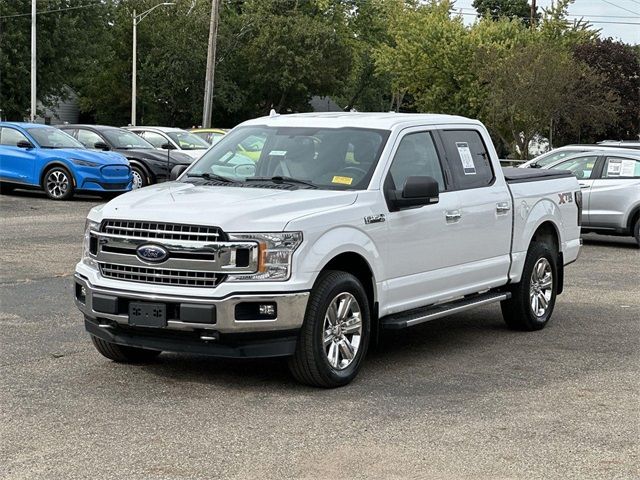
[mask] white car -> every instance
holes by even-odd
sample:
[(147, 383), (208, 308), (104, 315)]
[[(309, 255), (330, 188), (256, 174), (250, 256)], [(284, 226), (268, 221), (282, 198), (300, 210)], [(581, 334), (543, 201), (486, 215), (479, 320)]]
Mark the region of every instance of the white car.
[[(575, 145), (568, 145), (554, 149), (538, 156), (533, 159), (519, 165), (518, 168), (543, 168), (551, 164), (572, 156), (575, 154), (596, 150), (601, 150), (611, 148), (622, 148), (616, 144), (604, 144), (602, 145), (598, 144), (594, 145), (586, 144), (577, 144)], [(638, 147), (629, 146), (629, 148), (636, 148)]]
[(192, 133), (182, 129), (169, 127), (146, 126), (125, 127), (129, 130), (141, 136), (159, 150), (176, 150), (187, 155), (195, 160), (201, 157), (210, 146), (205, 140)]
[[(564, 266), (576, 260), (580, 249), (581, 192), (576, 179), (569, 171), (502, 169), (487, 130), (479, 121), (444, 115), (341, 112), (268, 116), (248, 121), (236, 127), (174, 181), (130, 192), (91, 210), (88, 215), (83, 256), (75, 271), (75, 300), (98, 352), (117, 362), (149, 361), (165, 350), (228, 357), (289, 357), (290, 372), (301, 382), (322, 387), (344, 386), (358, 374), (369, 345), (382, 329), (404, 328), (499, 301), (506, 324), (513, 329), (539, 330), (549, 323), (557, 296), (563, 291)], [(242, 142), (253, 135), (265, 140), (256, 161), (243, 154)], [(174, 167), (174, 179), (183, 167)]]

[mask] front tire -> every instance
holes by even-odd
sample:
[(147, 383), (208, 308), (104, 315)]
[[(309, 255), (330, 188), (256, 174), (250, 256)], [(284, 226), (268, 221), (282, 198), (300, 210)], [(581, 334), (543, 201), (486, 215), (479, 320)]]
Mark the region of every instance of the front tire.
[(9, 194), (13, 191), (15, 187), (13, 185), (2, 182), (0, 182), (0, 193), (1, 195), (5, 195)]
[(312, 290), (307, 307), (304, 323), (299, 336), (296, 351), (289, 361), (289, 367), (292, 374), (299, 382), (316, 387), (333, 388), (345, 385), (352, 381), (358, 373), (367, 350), (370, 336), (370, 314), (367, 296), (361, 283), (356, 277), (348, 273), (339, 271), (328, 271), (321, 274)]
[(532, 331), (539, 330), (545, 327), (551, 317), (555, 304), (557, 292), (557, 254), (548, 245), (541, 243), (532, 243), (528, 250), (521, 280), (511, 291), (513, 297), (502, 302), (501, 307), (504, 320), (510, 329)]
[(69, 200), (74, 194), (73, 178), (70, 172), (66, 168), (57, 166), (50, 169), (44, 174), (42, 187), (49, 198), (55, 200)]
[(131, 167), (132, 177), (132, 189), (137, 189), (142, 188), (150, 184), (149, 178), (144, 170), (136, 165)]
[(109, 359), (119, 363), (146, 363), (156, 358), (161, 352), (161, 351), (143, 349), (134, 347), (123, 346), (110, 342), (106, 341), (91, 334), (91, 339), (94, 346), (100, 354)]
[(640, 217), (636, 219), (633, 229), (633, 234), (636, 241), (639, 247), (640, 247)]

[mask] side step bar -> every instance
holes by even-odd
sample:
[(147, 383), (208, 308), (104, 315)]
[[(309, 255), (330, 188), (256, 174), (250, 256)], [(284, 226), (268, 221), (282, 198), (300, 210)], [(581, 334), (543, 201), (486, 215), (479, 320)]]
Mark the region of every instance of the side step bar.
[(489, 292), (487, 293), (470, 296), (451, 302), (419, 308), (387, 316), (381, 319), (381, 327), (388, 329), (400, 329), (410, 327), (422, 323), (464, 311), (480, 306), (509, 299), (511, 296), (511, 292)]

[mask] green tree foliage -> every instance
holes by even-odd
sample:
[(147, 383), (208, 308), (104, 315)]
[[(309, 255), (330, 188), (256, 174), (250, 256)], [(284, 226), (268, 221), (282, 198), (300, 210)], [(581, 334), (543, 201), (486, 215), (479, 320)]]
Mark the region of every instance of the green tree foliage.
[[(37, 88), (38, 98), (46, 106), (54, 104), (58, 98), (65, 96), (65, 85), (73, 86), (76, 78), (98, 54), (102, 31), (100, 27), (106, 4), (99, 4), (86, 0), (49, 0), (45, 2), (38, 2), (38, 12), (57, 10), (63, 11), (38, 14), (37, 19)], [(30, 105), (30, 64), (31, 0), (1, 0), (0, 6), (0, 26), (0, 107), (3, 111), (3, 117), (14, 120), (21, 120), (28, 117)], [(73, 6), (73, 10), (65, 10)]]
[[(491, 19), (509, 18), (510, 19), (519, 19), (527, 25), (530, 23), (531, 7), (529, 3), (525, 0), (474, 0), (472, 4), (480, 16)], [(539, 16), (536, 11), (536, 18)]]

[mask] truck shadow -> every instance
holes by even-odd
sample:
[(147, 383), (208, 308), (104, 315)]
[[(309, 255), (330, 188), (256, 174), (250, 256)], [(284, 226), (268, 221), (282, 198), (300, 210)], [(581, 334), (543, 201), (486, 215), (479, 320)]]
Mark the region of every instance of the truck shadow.
[(610, 236), (589, 234), (582, 237), (584, 245), (597, 246), (607, 248), (620, 248), (634, 250), (639, 249), (638, 245), (632, 237), (614, 236)]

